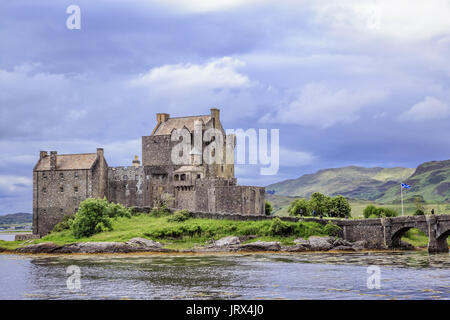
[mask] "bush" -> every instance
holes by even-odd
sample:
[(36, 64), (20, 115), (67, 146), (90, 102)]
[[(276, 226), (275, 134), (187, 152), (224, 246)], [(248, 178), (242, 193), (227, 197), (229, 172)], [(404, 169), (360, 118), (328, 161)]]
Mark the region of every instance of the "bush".
[(271, 235), (286, 236), (292, 233), (293, 229), (291, 225), (290, 225), (286, 222), (282, 221), (279, 217), (272, 219), (272, 223), (269, 230)]
[(191, 212), (190, 212), (187, 210), (181, 210), (177, 211), (172, 215), (167, 218), (167, 221), (170, 222), (183, 222), (191, 218), (192, 216)]
[(61, 232), (61, 231), (70, 229), (72, 222), (73, 224), (74, 216), (70, 215), (65, 215), (62, 220), (62, 221), (55, 225), (55, 226), (52, 231), (53, 232)]
[(111, 221), (107, 214), (108, 206), (109, 205), (106, 199), (102, 199), (88, 198), (80, 203), (79, 208), (71, 225), (71, 229), (73, 234), (75, 238), (88, 237), (100, 232), (113, 230), (112, 229)]
[(122, 217), (131, 218), (131, 209), (127, 208), (124, 206), (120, 204), (114, 203), (109, 203), (106, 208), (106, 214), (109, 218), (113, 218)]
[(324, 230), (324, 232), (328, 235), (337, 237), (341, 235), (342, 229), (338, 226), (330, 222), (329, 222), (325, 225)]
[(271, 214), (273, 210), (272, 206), (270, 202), (266, 200), (265, 203), (265, 214), (267, 215), (271, 215)]
[(156, 207), (152, 208), (151, 212), (149, 214), (154, 217), (158, 217), (165, 216), (169, 215), (171, 213), (167, 206), (165, 205), (160, 206), (162, 207)]
[(395, 210), (390, 208), (382, 207), (376, 207), (373, 205), (369, 205), (364, 209), (363, 214), (365, 218), (375, 218), (390, 217), (394, 217), (398, 216), (398, 212)]
[(418, 216), (425, 215), (425, 212), (421, 209), (416, 209), (414, 213), (415, 216)]

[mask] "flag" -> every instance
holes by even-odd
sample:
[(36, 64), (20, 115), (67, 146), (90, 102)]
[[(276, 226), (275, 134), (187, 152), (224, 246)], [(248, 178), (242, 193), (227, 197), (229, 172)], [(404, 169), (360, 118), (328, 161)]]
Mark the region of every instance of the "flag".
[(411, 186), (404, 183), (402, 183), (401, 186), (402, 188), (407, 189), (411, 188)]

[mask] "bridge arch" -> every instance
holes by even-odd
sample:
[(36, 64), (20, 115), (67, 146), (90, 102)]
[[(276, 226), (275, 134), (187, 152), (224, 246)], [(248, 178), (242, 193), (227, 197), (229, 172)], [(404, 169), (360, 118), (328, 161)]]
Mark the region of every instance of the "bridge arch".
[(405, 225), (399, 227), (391, 231), (391, 243), (393, 248), (400, 247), (400, 243), (403, 236), (410, 230), (415, 228), (423, 232), (429, 238), (430, 234), (429, 236), (428, 228), (426, 225), (418, 224)]
[(448, 248), (449, 246), (447, 240), (450, 235), (450, 228), (440, 234), (436, 239), (436, 241), (437, 247), (442, 248), (443, 252), (445, 252), (445, 248), (447, 248), (447, 252), (448, 252)]

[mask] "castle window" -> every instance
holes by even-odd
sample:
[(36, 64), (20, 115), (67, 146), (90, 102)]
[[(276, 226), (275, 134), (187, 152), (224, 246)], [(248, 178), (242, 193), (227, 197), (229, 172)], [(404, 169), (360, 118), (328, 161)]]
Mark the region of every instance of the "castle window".
[(78, 192), (78, 187), (74, 187), (74, 192), (78, 193), (76, 192)]
[(183, 151), (181, 151), (183, 150), (179, 151), (179, 156), (182, 157), (183, 157)]
[(42, 189), (43, 194), (44, 193), (48, 192), (47, 191), (47, 190), (44, 186)]
[(139, 180), (139, 179), (138, 175), (135, 175), (135, 180)]
[(185, 174), (181, 174), (181, 181), (185, 181), (186, 179), (186, 175)]
[(201, 177), (201, 175), (199, 174), (197, 174), (197, 179), (200, 179)]
[(60, 211), (61, 214), (65, 211), (61, 208)]
[(123, 180), (127, 180), (128, 179), (127, 175), (124, 175), (123, 178)]
[(64, 179), (64, 173), (60, 173), (60, 178), (63, 179)]
[(42, 174), (43, 179), (46, 179), (47, 177), (47, 175), (44, 171)]
[(61, 193), (64, 192), (64, 187), (60, 187), (60, 191)]
[(174, 179), (175, 181), (179, 181), (179, 176), (177, 173), (175, 176), (174, 174)]
[(74, 172), (74, 178), (77, 178), (78, 176), (78, 172)]

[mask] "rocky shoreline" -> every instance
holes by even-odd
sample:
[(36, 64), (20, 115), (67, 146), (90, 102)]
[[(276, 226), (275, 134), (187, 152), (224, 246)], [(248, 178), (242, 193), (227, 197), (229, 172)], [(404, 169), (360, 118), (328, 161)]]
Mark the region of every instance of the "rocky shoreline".
[[(241, 243), (249, 239), (230, 236), (214, 241), (212, 241), (206, 245), (193, 248), (180, 250), (164, 248), (162, 244), (152, 240), (141, 238), (134, 238), (126, 242), (84, 242), (59, 245), (51, 242), (47, 242), (36, 244), (32, 244), (12, 250), (5, 249), (0, 247), (0, 252), (27, 254), (74, 254), (79, 253), (88, 254), (131, 253), (191, 253), (214, 252), (312, 252), (319, 251), (324, 252), (328, 251), (355, 252), (365, 250), (385, 250), (386, 248), (377, 246), (369, 241), (364, 241), (350, 242), (339, 238), (327, 237), (319, 237), (313, 236), (306, 240), (301, 238), (295, 240), (293, 245), (287, 246), (283, 245), (279, 242), (267, 242), (259, 241), (248, 243)], [(401, 249), (408, 250), (412, 250), (415, 248), (407, 243), (403, 243)]]

